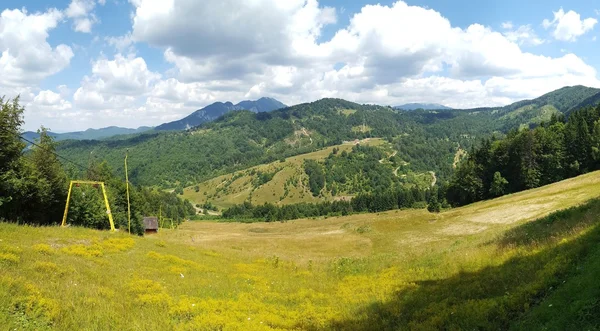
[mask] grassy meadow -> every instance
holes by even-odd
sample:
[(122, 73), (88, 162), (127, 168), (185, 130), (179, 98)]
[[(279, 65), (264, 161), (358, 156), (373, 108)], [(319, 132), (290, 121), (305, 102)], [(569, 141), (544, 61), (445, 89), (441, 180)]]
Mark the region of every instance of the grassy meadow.
[(436, 214), (421, 210), (392, 211), (387, 213), (291, 221), (286, 223), (242, 223), (187, 222), (175, 230), (163, 230), (157, 235), (142, 238), (81, 228), (31, 227), (0, 223), (0, 326), (8, 330), (322, 330), (543, 329), (597, 329), (600, 324), (600, 244), (600, 171), (548, 186)]

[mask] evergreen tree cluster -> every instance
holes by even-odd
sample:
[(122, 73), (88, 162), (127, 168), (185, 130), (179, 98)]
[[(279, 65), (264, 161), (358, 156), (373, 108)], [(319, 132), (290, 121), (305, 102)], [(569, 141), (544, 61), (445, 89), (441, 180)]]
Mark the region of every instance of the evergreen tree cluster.
[[(62, 221), (70, 179), (75, 179), (104, 182), (115, 225), (123, 231), (128, 230), (126, 187), (125, 179), (116, 177), (106, 162), (98, 164), (92, 161), (84, 173), (79, 173), (75, 167), (66, 168), (61, 163), (56, 152), (56, 144), (46, 128), (38, 130), (39, 138), (35, 144), (26, 149), (26, 145), (21, 139), (21, 130), (24, 108), (20, 106), (18, 97), (9, 102), (0, 97), (0, 218), (5, 221), (40, 225), (55, 225)], [(175, 194), (147, 188), (129, 185), (131, 212), (131, 233), (143, 234), (142, 220), (143, 216), (158, 215), (162, 211), (162, 215), (180, 222), (187, 217), (195, 214), (195, 210), (191, 204), (178, 198)], [(70, 224), (102, 229), (110, 228), (103, 196), (99, 187), (90, 185), (73, 186), (68, 215), (68, 223)]]
[[(283, 221), (304, 218), (327, 216), (343, 216), (356, 213), (371, 212), (380, 212), (398, 209), (413, 208), (425, 208), (429, 201), (440, 199), (437, 190), (422, 190), (415, 187), (409, 189), (405, 188), (401, 188), (373, 194), (362, 194), (355, 197), (349, 201), (340, 201), (316, 203), (304, 203), (285, 205), (280, 206), (269, 203), (262, 205), (254, 205), (249, 202), (234, 206), (224, 211), (221, 218), (233, 220), (251, 220), (271, 222), (274, 221)], [(441, 206), (436, 204), (436, 210), (429, 210), (433, 212), (438, 211)]]
[(600, 105), (596, 107), (589, 107), (574, 111), (569, 115), (568, 122), (564, 115), (553, 115), (549, 122), (541, 123), (537, 128), (510, 131), (504, 139), (484, 139), (480, 147), (471, 151), (468, 158), (459, 164), (448, 184), (446, 196), (451, 205), (460, 206), (484, 199), (488, 199), (545, 185), (592, 171), (600, 169)]

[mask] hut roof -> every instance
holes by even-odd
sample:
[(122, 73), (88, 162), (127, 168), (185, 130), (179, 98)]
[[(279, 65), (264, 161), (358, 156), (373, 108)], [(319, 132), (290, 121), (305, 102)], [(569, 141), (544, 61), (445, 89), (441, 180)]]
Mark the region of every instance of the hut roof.
[(158, 230), (158, 218), (156, 217), (144, 217), (143, 222), (145, 231), (146, 230)]

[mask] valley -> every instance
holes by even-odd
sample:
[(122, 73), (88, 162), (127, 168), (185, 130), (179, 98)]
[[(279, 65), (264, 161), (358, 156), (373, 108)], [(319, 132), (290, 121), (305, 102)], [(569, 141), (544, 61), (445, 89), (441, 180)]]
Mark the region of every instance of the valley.
[(0, 17), (0, 331), (322, 331), (485, 331), (600, 331), (600, 59), (597, 55), (600, 8), (595, 1), (455, 1), (227, 0), (57, 0), (3, 1)]
[[(144, 330), (251, 329), (349, 329), (378, 330), (394, 326), (409, 326), (413, 328), (507, 328), (516, 329), (577, 327), (586, 329), (598, 321), (594, 315), (581, 316), (566, 309), (574, 300), (581, 306), (592, 305), (598, 288), (566, 295), (561, 289), (592, 281), (594, 273), (600, 270), (597, 241), (600, 227), (600, 204), (594, 198), (600, 196), (600, 173), (596, 172), (544, 187), (436, 214), (420, 210), (399, 211), (277, 223), (247, 224), (205, 222), (186, 222), (176, 230), (162, 229), (158, 235), (139, 238), (80, 228), (42, 228), (0, 223), (0, 306), (13, 308), (0, 311), (0, 323), (12, 329), (22, 328), (74, 330), (110, 327), (127, 330), (132, 324)], [(560, 318), (547, 318), (550, 308), (563, 310)], [(554, 214), (557, 210), (572, 208), (567, 211)]]
[[(209, 202), (220, 209), (224, 209), (248, 201), (256, 205), (261, 205), (268, 202), (275, 202), (280, 205), (307, 202), (317, 202), (325, 199), (329, 201), (344, 197), (327, 194), (323, 197), (314, 197), (307, 184), (308, 178), (304, 171), (303, 165), (305, 160), (316, 160), (321, 161), (328, 157), (336, 148), (339, 154), (344, 151), (351, 152), (355, 142), (345, 142), (347, 143), (330, 147), (314, 152), (291, 157), (270, 163), (235, 172), (231, 174), (217, 177), (194, 186), (185, 188), (182, 196), (193, 203), (202, 205)], [(380, 139), (365, 139), (357, 143), (366, 146), (380, 146), (386, 143)], [(257, 183), (254, 179), (258, 173), (272, 174), (272, 178), (264, 183)]]
[[(296, 330), (475, 329), (588, 329), (598, 324), (598, 316), (593, 313), (600, 293), (595, 283), (600, 267), (600, 216), (600, 107), (572, 108), (595, 96), (585, 87), (572, 87), (505, 107), (470, 110), (396, 110), (385, 106), (355, 104), (341, 99), (325, 99), (266, 112), (231, 110), (214, 120), (181, 131), (155, 130), (128, 136), (55, 143), (46, 130), (40, 134), (40, 143), (25, 149), (19, 134), (1, 135), (20, 162), (0, 164), (8, 169), (4, 174), (21, 173), (2, 183), (19, 184), (22, 189), (10, 191), (17, 199), (0, 199), (0, 218), (19, 216), (0, 225), (0, 307), (0, 325), (27, 330), (132, 329), (155, 330)], [(94, 187), (75, 187), (66, 227), (53, 226), (65, 199), (62, 185), (74, 177), (107, 183), (107, 196), (118, 231), (109, 232), (100, 194)], [(157, 229), (149, 232), (144, 217), (156, 216)], [(123, 182), (125, 154), (132, 183)], [(21, 110), (4, 105), (4, 111), (11, 116)], [(563, 310), (557, 319), (554, 308)]]

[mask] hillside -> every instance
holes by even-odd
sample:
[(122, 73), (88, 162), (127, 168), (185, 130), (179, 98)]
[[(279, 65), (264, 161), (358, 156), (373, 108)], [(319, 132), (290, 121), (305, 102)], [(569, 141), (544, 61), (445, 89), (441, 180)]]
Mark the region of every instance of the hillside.
[(59, 144), (59, 152), (68, 157), (79, 159), (88, 159), (90, 155), (107, 160), (114, 169), (122, 173), (122, 160), (127, 149), (130, 157), (130, 179), (136, 183), (166, 187), (189, 186), (220, 175), (304, 153), (311, 152), (347, 141), (372, 137), (385, 137), (394, 144), (399, 156), (418, 172), (433, 171), (444, 176), (449, 175), (454, 155), (459, 145), (468, 148), (480, 137), (492, 133), (495, 124), (490, 114), (482, 113), (474, 116), (466, 112), (436, 113), (417, 111), (406, 113), (399, 113), (388, 107), (361, 105), (338, 99), (324, 99), (311, 103), (303, 104), (266, 113), (254, 113), (246, 111), (231, 112), (219, 119), (187, 132), (154, 132), (116, 141), (71, 141)]
[[(595, 313), (600, 292), (597, 286), (597, 274), (600, 270), (600, 202), (590, 199), (600, 196), (600, 173), (596, 172), (541, 188), (436, 214), (420, 210), (398, 211), (282, 223), (255, 224), (188, 222), (176, 230), (162, 230), (158, 235), (139, 238), (80, 228), (28, 227), (0, 222), (0, 324), (8, 329), (63, 330), (98, 329), (127, 329), (134, 325), (144, 330), (251, 329), (308, 329), (373, 330), (406, 328), (441, 329), (593, 329), (599, 322)], [(574, 206), (581, 206), (564, 212), (550, 213)]]
[[(56, 141), (69, 140), (95, 140), (113, 137), (119, 135), (126, 135), (142, 133), (153, 129), (150, 127), (141, 127), (134, 129), (113, 126), (99, 129), (88, 129), (83, 131), (60, 133), (49, 132), (49, 135), (53, 137)], [(37, 132), (27, 131), (23, 133), (23, 137), (29, 140), (35, 140), (39, 138), (39, 134)]]
[[(376, 189), (377, 182), (367, 174), (367, 167), (374, 171), (378, 180), (391, 177), (391, 181), (382, 183), (387, 190), (395, 185), (411, 187), (416, 185), (424, 189), (431, 187), (432, 177), (430, 173), (414, 173), (405, 169), (405, 162), (396, 158), (397, 152), (392, 150), (392, 145), (378, 138), (347, 142), (310, 153), (299, 155), (214, 178), (184, 189), (183, 197), (195, 204), (204, 205), (209, 203), (221, 210), (247, 201), (255, 205), (270, 203), (281, 205), (304, 203), (314, 203), (324, 201), (349, 200), (360, 192), (369, 193)], [(319, 196), (314, 196), (309, 185), (309, 177), (305, 171), (304, 165), (307, 160), (314, 160), (324, 167), (326, 179), (325, 186)], [(341, 168), (346, 159), (342, 155), (351, 155), (358, 153), (357, 158), (364, 158), (369, 156), (355, 150), (356, 146), (371, 146), (382, 152), (383, 158), (373, 158), (369, 161), (373, 166), (357, 164), (358, 170), (348, 166)], [(342, 174), (329, 173), (327, 164), (337, 159), (344, 161), (335, 162), (333, 166), (343, 173), (343, 178), (337, 181), (335, 177)]]
[(573, 110), (588, 106), (594, 106), (600, 102), (600, 89), (593, 88), (582, 86), (573, 86), (569, 87), (564, 87), (560, 89), (546, 94), (536, 99), (520, 101), (507, 106), (491, 110), (497, 112), (504, 124), (505, 129), (512, 127), (527, 126), (530, 124), (539, 124), (540, 122), (550, 120), (551, 116), (559, 114), (569, 115)]
[(214, 103), (194, 112), (188, 116), (180, 120), (162, 124), (156, 127), (156, 131), (180, 130), (184, 130), (196, 127), (207, 122), (213, 121), (229, 112), (237, 110), (248, 110), (255, 113), (262, 112), (267, 112), (286, 107), (286, 105), (272, 98), (262, 98), (255, 101), (243, 101), (235, 105), (230, 102), (218, 102)]
[(548, 120), (552, 115), (562, 111), (566, 112), (589, 99), (595, 90), (583, 87), (568, 87), (533, 100), (519, 102), (505, 107), (462, 110), (449, 110), (441, 112), (424, 110), (398, 112), (389, 107), (362, 105), (339, 99), (326, 99), (268, 112), (254, 113), (247, 111), (230, 112), (215, 121), (206, 123), (188, 132), (154, 132), (116, 141), (104, 141), (64, 142), (59, 147), (59, 151), (69, 157), (88, 160), (90, 153), (96, 157), (107, 160), (113, 169), (123, 174), (122, 160), (127, 149), (130, 153), (131, 180), (136, 183), (171, 188), (192, 186), (211, 178), (296, 155), (311, 152), (347, 141), (369, 138), (382, 138), (389, 141), (400, 159), (408, 163), (409, 170), (420, 173), (433, 171), (442, 182), (451, 175), (455, 156), (458, 150), (468, 150), (483, 138), (493, 135), (500, 137), (512, 129), (531, 125)]
[(394, 109), (410, 111), (419, 109), (428, 110), (451, 110), (452, 108), (439, 104), (429, 103), (411, 103), (402, 105), (398, 106), (395, 106)]

